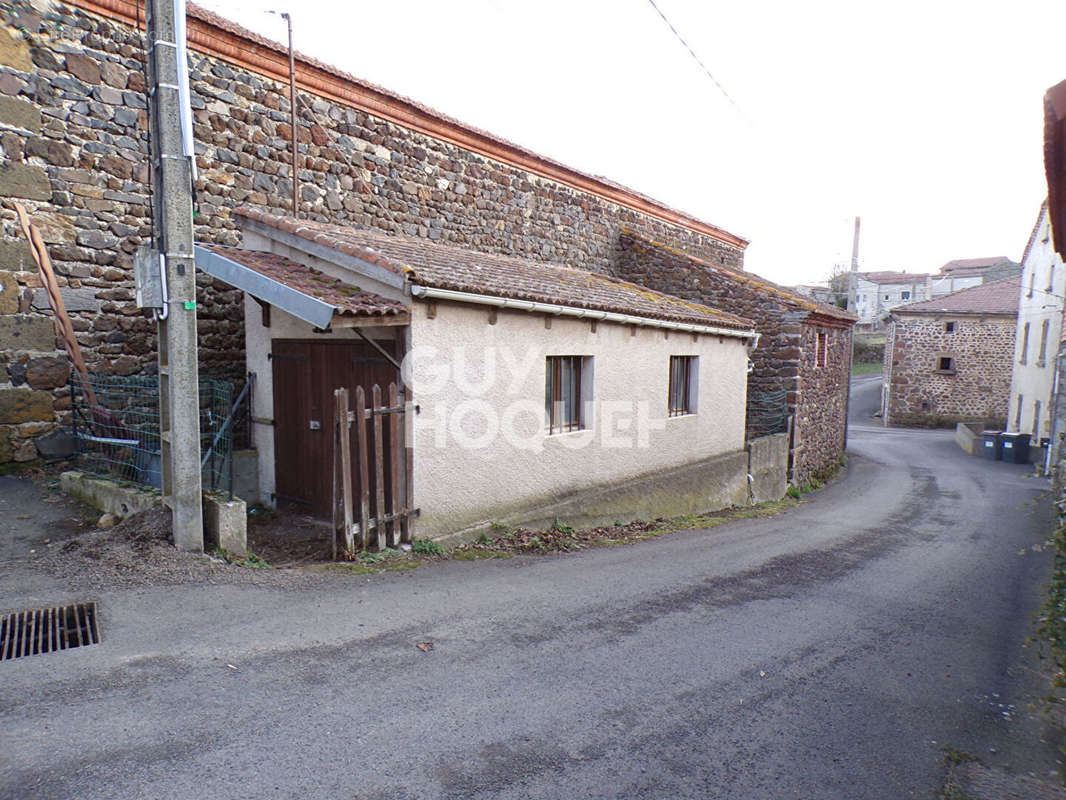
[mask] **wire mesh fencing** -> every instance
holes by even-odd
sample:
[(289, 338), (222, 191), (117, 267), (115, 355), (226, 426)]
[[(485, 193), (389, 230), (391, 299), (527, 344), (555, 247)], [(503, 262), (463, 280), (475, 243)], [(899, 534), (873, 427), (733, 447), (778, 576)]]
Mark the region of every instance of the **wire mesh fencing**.
[(766, 393), (751, 393), (748, 398), (747, 421), (747, 437), (751, 439), (787, 431), (788, 421), (787, 390), (780, 390)]
[[(162, 488), (162, 452), (160, 434), (158, 379), (154, 377), (90, 375), (87, 383), (75, 372), (71, 378), (72, 431), (78, 468), (85, 472), (158, 489)], [(199, 384), (199, 412), (203, 487), (213, 491), (232, 491), (232, 427), (233, 387), (228, 381), (201, 378)]]

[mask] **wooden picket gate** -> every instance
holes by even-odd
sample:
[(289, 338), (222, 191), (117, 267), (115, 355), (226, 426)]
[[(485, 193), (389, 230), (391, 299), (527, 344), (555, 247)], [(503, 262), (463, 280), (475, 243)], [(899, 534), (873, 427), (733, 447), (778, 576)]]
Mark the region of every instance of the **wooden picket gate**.
[(344, 550), (350, 554), (373, 547), (380, 549), (411, 541), (410, 518), (418, 515), (418, 509), (411, 509), (412, 465), (401, 432), (406, 411), (396, 384), (392, 382), (388, 388), (388, 405), (383, 405), (381, 388), (376, 384), (372, 387), (371, 406), (367, 406), (364, 387), (355, 387), (353, 409), (348, 388), (337, 388), (334, 393), (336, 403), (333, 496), (333, 555), (338, 556), (338, 539), (343, 539)]

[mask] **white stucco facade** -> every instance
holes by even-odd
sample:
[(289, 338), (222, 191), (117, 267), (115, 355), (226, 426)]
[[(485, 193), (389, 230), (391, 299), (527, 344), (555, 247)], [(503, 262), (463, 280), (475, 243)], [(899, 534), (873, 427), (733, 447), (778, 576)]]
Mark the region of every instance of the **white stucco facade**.
[[(412, 421), (415, 504), (421, 509), (417, 535), (431, 537), (500, 519), (563, 495), (740, 450), (744, 447), (748, 340), (735, 337), (698, 334), (562, 317), (550, 318), (550, 328), (543, 314), (501, 310), (493, 317), (489, 308), (457, 303), (435, 303), (431, 317), (427, 303), (414, 304), (411, 326), (413, 398), (420, 411)], [(546, 359), (550, 356), (585, 356), (585, 430), (549, 435), (546, 422)], [(668, 417), (670, 356), (698, 356), (697, 412), (683, 416)]]
[(1052, 247), (1050, 226), (1046, 209), (1042, 210), (1023, 264), (1017, 333), (1013, 363), (1008, 420), (1008, 430), (1031, 434), (1034, 441), (1051, 436), (1050, 408), (1054, 382), (1055, 360), (1062, 331), (1063, 297), (1066, 292), (1066, 269)]
[(861, 324), (875, 324), (881, 322), (890, 310), (902, 305), (929, 299), (929, 292), (926, 279), (903, 282), (893, 282), (879, 283), (859, 275), (856, 280), (856, 311), (859, 315)]

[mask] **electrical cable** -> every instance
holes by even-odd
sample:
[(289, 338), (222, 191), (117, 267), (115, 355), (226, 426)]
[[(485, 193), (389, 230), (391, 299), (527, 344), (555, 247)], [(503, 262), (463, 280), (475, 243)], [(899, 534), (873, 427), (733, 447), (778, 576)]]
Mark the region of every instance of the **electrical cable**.
[(688, 51), (693, 58), (709, 78), (734, 108), (738, 114), (743, 115), (739, 106), (722, 85), (715, 77), (659, 7), (654, 0), (647, 0), (674, 34), (674, 35)]

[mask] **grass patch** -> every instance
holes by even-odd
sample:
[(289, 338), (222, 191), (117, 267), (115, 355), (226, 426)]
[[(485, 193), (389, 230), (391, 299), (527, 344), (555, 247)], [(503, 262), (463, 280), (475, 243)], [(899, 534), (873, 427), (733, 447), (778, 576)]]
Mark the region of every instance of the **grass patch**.
[(407, 557), (405, 553), (403, 558), (392, 558), (384, 560), (369, 562), (361, 561), (337, 562), (315, 565), (311, 568), (323, 571), (354, 575), (362, 575), (379, 574), (385, 572), (402, 572), (415, 569), (421, 565), (421, 561)]
[(420, 539), (416, 539), (412, 544), (412, 552), (417, 554), (441, 557), (446, 555), (445, 549), (438, 543), (432, 540)]
[(965, 751), (946, 745), (940, 747), (944, 754), (944, 760), (948, 767), (948, 775), (944, 786), (938, 796), (938, 800), (979, 800), (960, 787), (957, 782), (955, 773), (959, 766), (966, 763), (980, 761), (977, 757)]
[(648, 521), (639, 520), (593, 528), (578, 529), (557, 519), (550, 528), (542, 530), (515, 528), (495, 536), (484, 534), (474, 542), (455, 548), (448, 557), (458, 560), (478, 560), (488, 558), (508, 558), (516, 554), (556, 554), (576, 551), (597, 547), (625, 544), (657, 537), (677, 530), (710, 529), (732, 520), (758, 518), (774, 516), (798, 504), (799, 499), (787, 497), (780, 500), (764, 503), (757, 506), (732, 508), (709, 513), (685, 515)]
[(268, 562), (249, 550), (245, 556), (241, 556), (230, 553), (223, 548), (217, 548), (213, 553), (215, 557), (220, 558), (231, 564), (252, 569), (272, 569), (272, 567)]
[(878, 374), (882, 372), (883, 366), (881, 362), (873, 363), (864, 363), (858, 362), (853, 364), (852, 369), (852, 375), (863, 375)]

